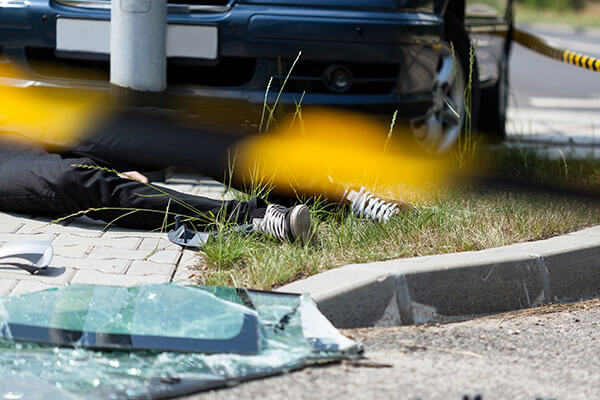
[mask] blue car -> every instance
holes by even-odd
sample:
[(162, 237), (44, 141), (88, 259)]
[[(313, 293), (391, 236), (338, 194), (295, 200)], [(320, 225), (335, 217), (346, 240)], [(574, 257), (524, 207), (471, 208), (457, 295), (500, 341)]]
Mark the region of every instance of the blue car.
[[(303, 106), (334, 106), (380, 114), (389, 120), (395, 111), (407, 121), (416, 141), (430, 151), (445, 152), (456, 144), (465, 122), (465, 87), (471, 87), (471, 121), (492, 137), (503, 137), (504, 131), (513, 8), (512, 0), (168, 0), (168, 20), (167, 43), (169, 93), (196, 114), (207, 120), (238, 121), (254, 131), (261, 114), (267, 85), (271, 81), (267, 102), (273, 102), (299, 53), (301, 57), (291, 72), (280, 99), (281, 106), (293, 106), (301, 101)], [(98, 90), (109, 89), (110, 0), (1, 0), (0, 5), (0, 46), (4, 62), (13, 62), (28, 70), (31, 85)], [(73, 67), (84, 72), (73, 76)], [(24, 85), (14, 80), (5, 80), (11, 84)], [(475, 48), (475, 57), (470, 57), (470, 50)]]

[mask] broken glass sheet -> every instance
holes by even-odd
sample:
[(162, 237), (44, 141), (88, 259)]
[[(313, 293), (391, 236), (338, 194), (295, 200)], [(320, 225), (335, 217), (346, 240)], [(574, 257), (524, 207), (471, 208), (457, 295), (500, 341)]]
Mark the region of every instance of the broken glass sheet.
[[(218, 287), (190, 286), (163, 284), (137, 287), (137, 293), (163, 293), (172, 289), (179, 304), (176, 311), (160, 317), (150, 314), (137, 317), (138, 324), (163, 325), (160, 329), (172, 332), (167, 326), (173, 320), (177, 320), (179, 332), (188, 331), (188, 324), (197, 328), (204, 338), (213, 338), (234, 333), (239, 329), (240, 320), (235, 316), (226, 328), (206, 319), (206, 326), (195, 325), (198, 315), (187, 310), (198, 307), (196, 294), (201, 293), (205, 299), (216, 298), (242, 310), (242, 315), (255, 314), (259, 323), (260, 345), (257, 354), (170, 352), (139, 350), (120, 350), (104, 351), (80, 347), (70, 348), (0, 339), (0, 398), (81, 399), (166, 398), (219, 387), (295, 369), (311, 364), (358, 357), (362, 351), (360, 345), (342, 336), (326, 319), (308, 296)], [(54, 290), (67, 290), (73, 297), (71, 306), (79, 311), (80, 295), (101, 306), (105, 300), (95, 298), (96, 293), (125, 295), (109, 286), (74, 285)], [(50, 305), (30, 302), (28, 308), (24, 300), (18, 303), (27, 314), (38, 312), (38, 316), (54, 327), (57, 323), (41, 311), (50, 309)], [(52, 290), (13, 298), (42, 301)], [(7, 324), (6, 299), (0, 299), (0, 327)], [(87, 325), (98, 327), (110, 317), (104, 314)], [(19, 322), (38, 323), (20, 316)], [(86, 327), (85, 320), (78, 325)]]
[(211, 293), (183, 286), (169, 285), (149, 285), (129, 288), (114, 286), (72, 285), (0, 300), (0, 313), (2, 320), (0, 327), (0, 336), (9, 339), (69, 346), (105, 349), (135, 349), (215, 353), (229, 352), (245, 354), (257, 354), (260, 344), (258, 319), (255, 311), (239, 305), (235, 290), (231, 292), (229, 298), (237, 302), (233, 302), (217, 297)]

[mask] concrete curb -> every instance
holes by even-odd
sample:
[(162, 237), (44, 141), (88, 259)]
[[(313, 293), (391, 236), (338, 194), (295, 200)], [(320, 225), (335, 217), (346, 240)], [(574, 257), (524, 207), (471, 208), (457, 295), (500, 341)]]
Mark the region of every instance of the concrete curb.
[(402, 325), (451, 321), (489, 314), (537, 306), (549, 302), (574, 301), (598, 296), (600, 289), (600, 225), (549, 239), (472, 252), (457, 253), (343, 266), (282, 287), (278, 291), (309, 294), (317, 303), (321, 310), (337, 328)]

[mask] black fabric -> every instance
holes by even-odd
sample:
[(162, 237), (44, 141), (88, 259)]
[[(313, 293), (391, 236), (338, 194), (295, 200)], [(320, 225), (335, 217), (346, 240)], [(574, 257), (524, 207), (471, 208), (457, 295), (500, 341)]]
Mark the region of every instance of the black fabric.
[[(86, 210), (104, 208), (86, 213), (89, 217), (109, 222), (119, 218), (115, 223), (127, 227), (145, 229), (154, 229), (162, 226), (167, 205), (170, 213), (168, 221), (172, 222), (175, 214), (197, 218), (202, 228), (219, 213), (234, 222), (241, 223), (247, 222), (257, 209), (266, 206), (262, 201), (255, 199), (249, 202), (221, 201), (185, 194), (162, 188), (158, 190), (142, 183), (118, 177), (115, 173), (103, 170), (78, 167), (73, 165), (89, 165), (113, 168), (119, 171), (158, 169), (173, 165), (191, 167), (204, 174), (218, 178), (224, 174), (229, 150), (235, 143), (237, 137), (183, 128), (172, 124), (168, 120), (143, 114), (128, 113), (109, 122), (85, 142), (58, 154), (50, 153), (40, 146), (31, 144), (16, 144), (5, 135), (0, 135), (0, 210), (33, 215), (60, 217)], [(130, 213), (131, 209), (153, 210)]]
[(220, 180), (224, 179), (228, 168), (230, 153), (242, 137), (225, 132), (210, 131), (192, 128), (177, 122), (176, 117), (180, 114), (168, 114), (163, 111), (132, 109), (120, 112), (102, 124), (82, 143), (62, 153), (68, 157), (90, 157), (105, 165), (110, 165), (119, 171), (134, 170), (157, 170), (172, 166), (188, 167), (204, 175)]

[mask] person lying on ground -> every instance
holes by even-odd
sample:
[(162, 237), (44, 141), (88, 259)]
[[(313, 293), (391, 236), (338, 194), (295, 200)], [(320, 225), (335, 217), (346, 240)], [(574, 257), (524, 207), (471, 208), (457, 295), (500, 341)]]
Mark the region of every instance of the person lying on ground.
[(88, 217), (130, 228), (151, 230), (160, 228), (166, 220), (170, 225), (177, 214), (193, 220), (197, 229), (204, 229), (218, 217), (235, 224), (252, 224), (257, 231), (278, 239), (305, 242), (310, 238), (310, 217), (307, 205), (296, 205), (291, 207), (269, 204), (258, 198), (247, 201), (222, 201), (183, 193), (145, 183), (147, 179), (139, 172), (131, 172), (120, 176), (104, 168), (109, 166), (89, 157), (75, 157), (50, 153), (38, 146), (10, 143), (3, 139), (0, 146), (0, 210), (30, 215), (58, 218), (85, 213)]
[[(0, 210), (55, 218), (86, 213), (89, 217), (136, 229), (158, 229), (164, 224), (167, 210), (167, 223), (172, 224), (176, 215), (194, 219), (197, 229), (204, 229), (218, 217), (236, 224), (252, 224), (257, 231), (278, 239), (307, 242), (311, 231), (310, 214), (306, 204), (288, 206), (269, 204), (259, 198), (243, 201), (230, 200), (222, 201), (182, 193), (148, 184), (144, 174), (134, 171), (155, 171), (174, 165), (191, 168), (209, 177), (222, 178), (228, 169), (228, 154), (241, 137), (233, 135), (182, 127), (172, 123), (166, 118), (139, 111), (132, 111), (117, 117), (98, 128), (94, 134), (75, 146), (50, 150), (38, 144), (19, 140), (10, 140), (12, 135), (4, 134), (0, 137)], [(385, 201), (377, 198), (364, 190), (345, 190), (342, 198), (350, 204), (353, 212), (358, 216), (385, 221), (402, 209), (402, 204)], [(113, 171), (133, 171), (125, 174), (117, 174)]]

